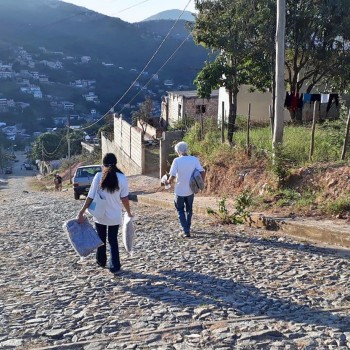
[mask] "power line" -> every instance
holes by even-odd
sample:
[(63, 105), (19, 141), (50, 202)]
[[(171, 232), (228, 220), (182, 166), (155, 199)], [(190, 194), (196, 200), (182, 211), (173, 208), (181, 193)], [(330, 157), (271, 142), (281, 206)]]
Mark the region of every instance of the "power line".
[[(129, 104), (141, 93), (143, 88), (147, 87), (149, 84), (153, 79), (164, 67), (173, 57), (176, 53), (183, 45), (188, 39), (192, 34), (190, 33), (175, 50), (169, 57), (165, 62), (158, 70), (157, 72), (152, 75), (152, 76), (148, 81), (140, 90), (128, 103)], [(123, 107), (119, 112), (119, 114), (123, 111), (125, 107)]]
[(43, 141), (42, 144), (42, 150), (45, 156), (51, 156), (55, 155), (61, 146), (62, 142), (62, 140), (65, 140), (66, 139), (66, 135), (64, 136), (60, 139), (60, 140), (58, 145), (54, 151), (53, 152), (49, 152), (45, 149)]
[(149, 1), (150, 0), (146, 0), (142, 1), (138, 3), (128, 7), (119, 11), (113, 14), (118, 14), (128, 10), (132, 8), (137, 7), (137, 6)]
[(154, 58), (161, 48), (166, 40), (169, 36), (176, 25), (191, 2), (193, 0), (189, 0), (185, 7), (180, 14), (160, 44), (151, 57), (142, 70), (136, 78), (129, 87), (113, 106), (109, 108), (108, 112), (107, 112), (100, 118), (97, 121), (90, 125), (84, 128), (80, 129), (81, 130), (85, 130), (96, 124), (100, 121), (104, 119), (109, 113), (110, 110), (114, 108), (117, 104), (121, 102), (121, 101), (127, 94), (136, 83), (153, 60)]

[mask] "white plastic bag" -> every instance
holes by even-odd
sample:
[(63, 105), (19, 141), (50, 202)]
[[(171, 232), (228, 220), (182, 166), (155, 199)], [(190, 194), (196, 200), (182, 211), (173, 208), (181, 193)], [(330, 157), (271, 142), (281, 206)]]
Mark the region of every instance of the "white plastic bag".
[(161, 179), (161, 183), (165, 185), (165, 189), (170, 189), (171, 187), (171, 185), (169, 184), (165, 184), (165, 183), (168, 179), (167, 175), (165, 173)]
[(88, 255), (100, 246), (104, 244), (98, 235), (94, 228), (86, 218), (82, 224), (79, 223), (78, 219), (71, 219), (64, 222), (62, 226), (64, 230), (67, 234), (69, 240), (72, 246), (79, 256), (84, 257)]
[(133, 218), (129, 217), (127, 213), (125, 211), (124, 215), (122, 229), (122, 238), (124, 246), (127, 252), (131, 255), (132, 255), (133, 251), (133, 244), (135, 236), (135, 230), (133, 222)]

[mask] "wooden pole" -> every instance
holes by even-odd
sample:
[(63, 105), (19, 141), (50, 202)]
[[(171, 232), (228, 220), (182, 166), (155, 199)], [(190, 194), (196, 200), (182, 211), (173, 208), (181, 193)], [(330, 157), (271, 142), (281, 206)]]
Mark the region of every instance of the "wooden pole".
[(346, 150), (348, 143), (349, 138), (350, 122), (350, 109), (349, 109), (347, 121), (346, 130), (343, 146), (341, 157), (341, 160), (344, 160), (345, 158)]
[(312, 161), (312, 159), (314, 151), (314, 137), (315, 133), (316, 115), (316, 101), (314, 102), (313, 115), (312, 129), (311, 134), (311, 143), (310, 147), (309, 160)]
[(248, 110), (247, 127), (247, 154), (250, 158), (251, 153), (250, 146), (250, 126), (251, 110), (251, 105), (249, 102), (248, 106)]

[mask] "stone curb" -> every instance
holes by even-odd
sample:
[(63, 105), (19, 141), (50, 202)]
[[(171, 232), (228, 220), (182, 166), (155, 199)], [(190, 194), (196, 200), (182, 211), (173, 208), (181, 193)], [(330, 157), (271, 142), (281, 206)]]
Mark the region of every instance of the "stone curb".
[[(350, 226), (340, 225), (327, 220), (323, 221), (274, 217), (263, 215), (265, 214), (251, 214), (251, 217), (247, 225), (253, 227), (273, 231), (278, 231), (286, 233), (288, 235), (296, 237), (300, 239), (319, 242), (331, 245), (338, 245), (345, 248), (350, 248)], [(137, 195), (136, 201), (144, 204), (155, 205), (159, 207), (174, 209), (173, 199), (167, 194), (159, 194), (155, 195), (149, 194)], [(203, 204), (201, 205), (200, 197), (194, 203), (194, 208), (193, 210), (195, 214), (208, 216), (207, 209)]]

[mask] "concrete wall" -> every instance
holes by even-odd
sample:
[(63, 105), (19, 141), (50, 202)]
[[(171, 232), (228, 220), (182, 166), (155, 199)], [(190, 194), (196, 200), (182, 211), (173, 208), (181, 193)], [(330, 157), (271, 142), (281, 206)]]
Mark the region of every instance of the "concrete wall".
[[(147, 137), (156, 138), (158, 137), (158, 129), (148, 124), (146, 128), (146, 134), (149, 136)], [(142, 127), (140, 121), (138, 121), (137, 124), (138, 128), (142, 130)]]
[[(249, 86), (245, 85), (241, 85), (237, 98), (237, 115), (248, 116), (248, 108), (249, 102), (251, 105), (251, 120), (261, 122), (269, 122), (270, 118), (269, 113), (269, 107), (272, 102), (272, 96), (271, 92), (249, 92)], [(218, 117), (218, 121), (221, 121), (222, 111), (222, 102), (224, 102), (224, 106), (225, 120), (227, 123), (228, 113), (229, 99), (228, 94), (225, 88), (221, 87), (219, 90), (219, 98)], [(284, 116), (284, 121), (291, 121), (289, 111), (285, 109)]]
[(82, 148), (86, 150), (87, 152), (92, 153), (94, 150), (94, 146), (95, 145), (91, 144), (85, 142), (81, 142), (81, 144)]
[(174, 145), (178, 142), (182, 141), (183, 137), (184, 136), (182, 131), (170, 131), (168, 132), (163, 132), (163, 137), (160, 141), (160, 172), (159, 177), (161, 178), (166, 172), (170, 170), (170, 167), (169, 154), (175, 153), (174, 149)]
[[(162, 103), (162, 119), (168, 123), (171, 126), (181, 121), (186, 117), (200, 119), (201, 116), (205, 118), (212, 117), (216, 119), (218, 114), (218, 97), (216, 96), (211, 97), (209, 100), (197, 97), (187, 97), (182, 95), (169, 92), (168, 94), (167, 101)], [(196, 106), (205, 106), (205, 112), (199, 112)]]
[[(272, 96), (271, 92), (265, 92), (265, 93), (257, 91), (253, 92), (249, 92), (249, 86), (245, 85), (241, 85), (237, 98), (237, 115), (248, 116), (248, 105), (251, 104), (251, 120), (262, 122), (270, 122), (269, 111), (269, 107), (272, 103)], [(316, 120), (323, 118), (339, 118), (339, 112), (333, 103), (328, 113), (326, 110), (328, 104), (321, 104), (321, 107), (317, 101), (316, 104)], [(223, 86), (219, 91), (218, 121), (220, 122), (222, 117), (222, 102), (224, 102), (225, 121), (227, 122), (229, 101), (228, 94), (225, 88)], [(313, 106), (310, 104), (304, 104), (302, 111), (303, 121), (311, 121), (313, 113)], [(285, 108), (284, 111), (284, 120), (289, 121), (291, 120), (289, 111)]]
[(102, 153), (111, 152), (116, 154), (118, 161), (118, 167), (127, 175), (135, 175), (144, 173), (145, 154), (142, 133), (138, 128), (134, 128), (120, 117), (114, 117), (114, 141), (109, 141), (102, 133), (101, 137), (102, 149)]

